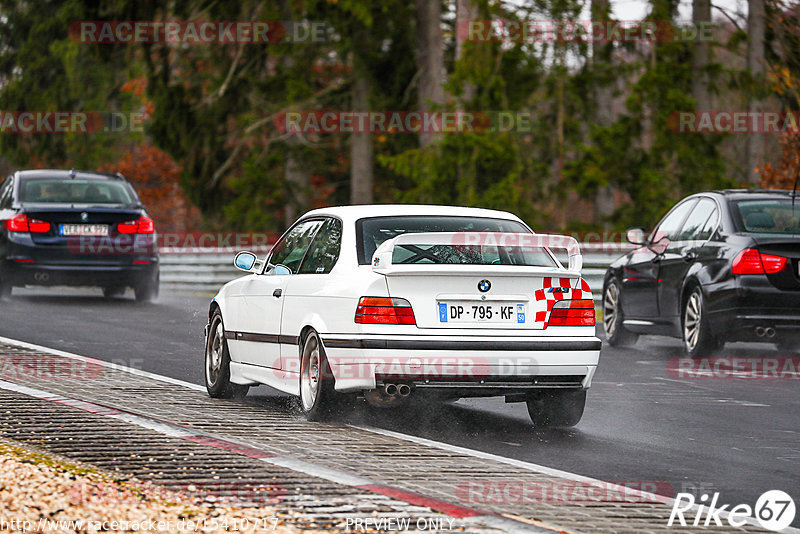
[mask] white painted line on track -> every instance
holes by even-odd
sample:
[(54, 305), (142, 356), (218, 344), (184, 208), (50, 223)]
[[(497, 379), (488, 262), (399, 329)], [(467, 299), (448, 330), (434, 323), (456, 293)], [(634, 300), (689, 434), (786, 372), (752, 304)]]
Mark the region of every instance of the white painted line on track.
[(29, 349), (36, 350), (63, 357), (77, 360), (99, 365), (112, 369), (125, 372), (159, 381), (176, 385), (197, 391), (206, 392), (205, 387), (199, 385), (173, 378), (148, 372), (133, 368), (120, 365), (89, 357), (63, 351), (35, 344), (8, 338), (0, 336), (0, 343), (4, 343)]

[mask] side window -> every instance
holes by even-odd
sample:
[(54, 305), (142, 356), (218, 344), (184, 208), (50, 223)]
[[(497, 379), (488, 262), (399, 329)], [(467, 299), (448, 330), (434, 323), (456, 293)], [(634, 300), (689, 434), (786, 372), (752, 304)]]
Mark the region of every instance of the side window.
[(679, 237), (679, 231), (682, 225), (684, 219), (696, 202), (696, 200), (692, 199), (677, 206), (664, 218), (653, 233), (651, 239), (655, 242), (663, 236), (667, 237), (672, 241), (677, 241)]
[(341, 245), (342, 227), (342, 223), (337, 219), (328, 219), (317, 233), (311, 246), (298, 272), (304, 274), (326, 274), (330, 272), (338, 259)]
[(679, 241), (686, 241), (704, 239), (700, 234), (701, 231), (705, 226), (710, 217), (716, 210), (716, 205), (714, 201), (708, 198), (702, 198), (697, 203), (683, 225), (678, 238)]
[(710, 238), (717, 227), (719, 220), (719, 213), (715, 206), (709, 217), (703, 226), (700, 230), (695, 238), (697, 240), (706, 240)]
[(292, 273), (296, 273), (317, 231), (324, 221), (321, 220), (307, 220), (299, 223), (291, 229), (289, 233), (276, 245), (268, 261), (273, 265), (283, 264), (290, 269)]

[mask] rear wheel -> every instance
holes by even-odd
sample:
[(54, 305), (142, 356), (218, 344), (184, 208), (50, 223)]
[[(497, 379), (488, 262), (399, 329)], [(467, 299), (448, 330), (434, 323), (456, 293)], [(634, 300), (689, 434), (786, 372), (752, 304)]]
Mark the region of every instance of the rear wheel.
[(0, 280), (0, 300), (6, 300), (10, 298), (12, 294), (13, 288), (9, 283), (2, 280)]
[(159, 291), (159, 274), (157, 271), (154, 276), (141, 282), (134, 287), (135, 299), (139, 302), (152, 302), (158, 297)]
[(636, 343), (638, 339), (638, 334), (628, 331), (623, 324), (624, 318), (621, 306), (620, 291), (617, 281), (613, 279), (609, 281), (604, 290), (603, 297), (603, 323), (606, 336), (610, 345), (615, 346), (630, 346)]
[(206, 343), (205, 358), (205, 381), (208, 394), (214, 398), (240, 398), (245, 396), (249, 390), (249, 386), (230, 383), (230, 357), (227, 344), (224, 335), (224, 329), (221, 313), (217, 310), (213, 314)]
[(546, 390), (535, 393), (527, 402), (528, 411), (534, 426), (538, 428), (561, 427), (571, 427), (576, 425), (581, 419), (584, 411), (586, 398), (586, 390), (575, 391), (571, 390)]
[(344, 395), (337, 393), (334, 388), (334, 378), (323, 347), (316, 332), (311, 331), (302, 342), (301, 351), (300, 382), (300, 401), (301, 407), (308, 420), (315, 421), (327, 419), (339, 407), (343, 406)]
[(709, 355), (721, 347), (721, 342), (711, 333), (702, 292), (699, 287), (694, 287), (690, 292), (684, 304), (683, 319), (683, 339), (687, 354), (691, 357), (700, 357)]

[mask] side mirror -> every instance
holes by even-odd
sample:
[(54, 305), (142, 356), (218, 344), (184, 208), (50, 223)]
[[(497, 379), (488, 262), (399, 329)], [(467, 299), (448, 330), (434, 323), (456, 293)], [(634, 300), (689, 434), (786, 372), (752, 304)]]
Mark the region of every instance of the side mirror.
[(651, 243), (648, 245), (651, 251), (657, 254), (664, 254), (671, 242), (667, 235), (660, 232), (656, 232)]
[(627, 229), (626, 236), (627, 242), (637, 245), (641, 246), (647, 244), (647, 234), (644, 228), (638, 227)]
[(234, 265), (240, 270), (247, 272), (251, 272), (257, 261), (257, 257), (253, 252), (243, 251), (236, 254), (234, 261)]

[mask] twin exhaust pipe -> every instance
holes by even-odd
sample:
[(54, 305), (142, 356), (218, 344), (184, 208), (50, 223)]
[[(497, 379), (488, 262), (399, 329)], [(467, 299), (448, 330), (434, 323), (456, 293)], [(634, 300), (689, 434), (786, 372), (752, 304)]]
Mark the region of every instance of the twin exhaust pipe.
[(402, 397), (404, 398), (409, 396), (411, 392), (411, 387), (407, 384), (403, 384), (385, 383), (383, 389), (385, 394), (390, 397)]
[(755, 328), (755, 333), (757, 337), (762, 338), (762, 337), (773, 338), (776, 333), (774, 327), (767, 327), (759, 326)]

